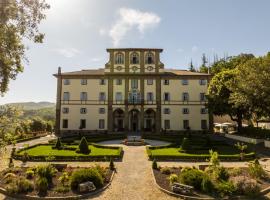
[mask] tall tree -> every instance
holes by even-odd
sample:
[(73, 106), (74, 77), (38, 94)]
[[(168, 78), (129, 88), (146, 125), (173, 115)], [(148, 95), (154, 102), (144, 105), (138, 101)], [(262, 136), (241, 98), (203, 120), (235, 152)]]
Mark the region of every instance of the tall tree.
[(194, 72), (196, 72), (196, 70), (193, 64), (192, 60), (191, 60), (189, 68), (189, 71)]
[(23, 61), (27, 61), (25, 54), (26, 47), (23, 43), (23, 40), (26, 39), (32, 41), (36, 43), (42, 43), (44, 36), (45, 35), (39, 32), (38, 25), (45, 17), (44, 11), (50, 7), (44, 0), (1, 0), (0, 3), (0, 94), (3, 96), (8, 89), (9, 79), (16, 79), (17, 74), (23, 71)]
[(205, 54), (203, 54), (202, 57), (202, 65), (200, 67), (199, 71), (203, 73), (208, 73), (209, 71), (209, 67), (208, 69), (207, 64), (208, 62)]

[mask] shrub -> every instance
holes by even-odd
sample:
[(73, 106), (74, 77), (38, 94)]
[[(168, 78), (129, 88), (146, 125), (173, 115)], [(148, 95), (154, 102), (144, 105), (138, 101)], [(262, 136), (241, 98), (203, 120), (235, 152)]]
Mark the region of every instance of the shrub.
[(109, 166), (111, 170), (114, 170), (115, 168), (114, 163), (112, 158), (111, 157)]
[(103, 179), (101, 175), (98, 171), (97, 169), (91, 168), (89, 169), (81, 169), (77, 171), (73, 172), (73, 174), (71, 176), (71, 182), (70, 182), (72, 190), (77, 190), (79, 184), (88, 181), (92, 181), (97, 188), (99, 188), (103, 186)]
[(103, 179), (106, 177), (107, 169), (106, 168), (99, 165), (95, 165), (94, 169), (96, 169), (101, 175)]
[(201, 190), (206, 193), (210, 193), (213, 192), (214, 188), (214, 186), (210, 178), (207, 174), (204, 174), (201, 184)]
[(57, 172), (56, 167), (55, 169), (52, 165), (48, 164), (49, 165), (41, 165), (36, 168), (36, 171), (39, 176), (39, 177), (44, 178), (46, 178), (49, 183), (53, 182), (52, 181), (52, 178), (56, 173)]
[(62, 149), (63, 146), (62, 145), (60, 138), (58, 138), (56, 143), (54, 147), (59, 150)]
[(70, 187), (68, 186), (59, 186), (54, 190), (58, 193), (66, 193), (70, 191)]
[(255, 161), (249, 163), (248, 167), (248, 171), (250, 175), (254, 178), (261, 178), (265, 177), (266, 174), (263, 168), (259, 162), (258, 159), (253, 160)]
[(236, 190), (232, 182), (228, 181), (222, 181), (218, 183), (217, 182), (216, 189), (217, 191), (220, 196), (223, 197), (226, 195), (232, 195)]
[(152, 169), (156, 169), (157, 171), (158, 167), (157, 162), (155, 158), (152, 163)]
[(33, 170), (29, 169), (26, 171), (26, 178), (28, 179), (32, 179), (35, 173)]
[(169, 167), (165, 167), (161, 168), (161, 173), (164, 174), (168, 175), (171, 174), (171, 171)]
[(39, 194), (44, 195), (47, 193), (49, 183), (48, 185), (48, 181), (46, 177), (38, 177), (37, 181), (36, 182), (36, 188)]
[(183, 138), (181, 146), (182, 151), (183, 150), (189, 150), (190, 148), (190, 139), (188, 138)]
[(170, 184), (172, 184), (176, 182), (178, 182), (178, 176), (175, 174), (171, 174), (169, 177)]
[(229, 179), (229, 175), (228, 171), (225, 167), (221, 166), (222, 167), (218, 167), (217, 170), (217, 179), (220, 180), (227, 181)]
[(179, 179), (181, 183), (192, 186), (196, 189), (200, 190), (204, 174), (203, 171), (200, 170), (195, 168), (190, 168), (186, 167), (188, 168), (183, 168), (179, 176)]
[(260, 188), (256, 180), (255, 179), (251, 179), (245, 176), (239, 176), (231, 178), (231, 180), (235, 187), (237, 192), (238, 193), (242, 195), (246, 195), (250, 197), (254, 197), (259, 195), (260, 191)]
[(61, 176), (60, 176), (58, 180), (61, 182), (62, 186), (65, 186), (66, 184), (69, 180), (69, 176), (67, 172), (63, 172)]
[(34, 188), (32, 183), (28, 180), (22, 177), (17, 180), (13, 180), (11, 183), (7, 185), (6, 189), (9, 194), (25, 193), (30, 192), (34, 189), (32, 188)]
[(8, 194), (18, 194), (18, 188), (16, 184), (17, 183), (12, 182), (10, 183), (6, 186), (6, 190)]
[(89, 154), (91, 152), (88, 145), (87, 141), (85, 137), (82, 137), (82, 138), (79, 145), (79, 152), (85, 154)]

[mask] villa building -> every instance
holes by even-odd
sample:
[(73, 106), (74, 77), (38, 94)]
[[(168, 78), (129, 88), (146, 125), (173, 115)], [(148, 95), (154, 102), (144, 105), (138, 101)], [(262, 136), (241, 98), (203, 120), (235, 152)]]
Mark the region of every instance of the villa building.
[(153, 48), (119, 48), (117, 49), (106, 49), (109, 54), (109, 59), (104, 68), (98, 69), (93, 69), (62, 73), (60, 67), (57, 74), (53, 74), (57, 79), (56, 131), (59, 134), (65, 134), (83, 132), (150, 132), (158, 133), (162, 131), (201, 130), (209, 129), (209, 115), (205, 105), (207, 101), (205, 96), (210, 78), (210, 74), (186, 71), (188, 70), (168, 69), (164, 68), (164, 64), (160, 60), (160, 53), (164, 50)]

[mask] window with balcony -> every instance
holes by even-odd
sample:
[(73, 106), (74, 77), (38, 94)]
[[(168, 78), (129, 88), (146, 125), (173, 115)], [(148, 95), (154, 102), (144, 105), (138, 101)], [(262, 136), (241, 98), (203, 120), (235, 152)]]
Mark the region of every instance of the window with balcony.
[(124, 55), (121, 53), (117, 53), (115, 59), (115, 64), (124, 64)]
[(183, 108), (183, 111), (182, 109), (183, 114), (189, 114), (189, 108)]
[(165, 92), (164, 95), (164, 101), (170, 101), (170, 94), (167, 92)]
[(85, 108), (80, 108), (80, 113), (82, 114), (86, 114), (87, 113), (87, 109)]
[(83, 101), (87, 101), (87, 92), (81, 92), (80, 96), (80, 100)]
[(185, 93), (182, 93), (182, 101), (189, 101), (189, 94), (187, 92), (183, 92)]
[(63, 80), (64, 84), (65, 85), (70, 85), (70, 80), (69, 79), (65, 79)]
[(188, 85), (189, 83), (190, 82), (186, 79), (183, 79), (182, 81), (182, 85)]
[(106, 96), (104, 92), (100, 92), (99, 95), (99, 101), (105, 101), (106, 100)]
[(137, 104), (141, 103), (141, 96), (140, 92), (137, 91), (137, 90), (133, 90), (129, 93), (128, 98), (128, 102), (132, 104)]
[(69, 113), (69, 108), (67, 107), (63, 107), (62, 112), (65, 114)]
[(65, 101), (69, 101), (70, 99), (70, 93), (68, 92), (64, 92), (63, 95), (63, 100)]
[(81, 79), (81, 85), (87, 85), (87, 79)]
[(68, 119), (63, 119), (62, 124), (62, 128), (68, 128)]

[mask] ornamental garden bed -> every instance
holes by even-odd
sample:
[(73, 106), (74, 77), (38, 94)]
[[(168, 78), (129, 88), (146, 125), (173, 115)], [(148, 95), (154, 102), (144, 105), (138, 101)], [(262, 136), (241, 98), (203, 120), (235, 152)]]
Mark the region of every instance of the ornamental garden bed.
[(13, 154), (13, 158), (15, 159), (27, 161), (44, 161), (48, 160), (53, 161), (94, 161), (105, 161), (111, 158), (117, 160), (121, 159), (123, 155), (122, 147), (105, 146), (101, 145), (93, 144), (89, 144), (88, 147), (90, 151), (89, 153), (81, 153), (76, 150), (80, 147), (77, 145), (65, 145), (60, 149), (55, 148), (55, 145), (49, 144), (38, 144), (36, 145), (30, 146), (19, 150)]
[[(82, 168), (62, 167), (57, 169), (50, 164), (46, 164), (31, 168), (10, 168), (5, 170), (0, 173), (0, 182), (1, 192), (7, 195), (15, 197), (21, 199), (26, 199), (26, 195), (32, 197), (61, 197), (71, 199), (75, 199), (80, 196), (86, 195), (100, 191), (109, 184), (112, 178), (114, 171), (109, 167), (102, 167), (99, 165), (89, 168)], [(83, 188), (79, 185), (90, 181), (94, 186), (90, 189), (80, 190)]]
[(255, 158), (255, 153), (251, 151), (247, 146), (245, 150), (240, 150), (235, 146), (227, 144), (223, 141), (213, 141), (208, 138), (208, 139), (185, 138), (182, 140), (182, 144), (174, 144), (162, 146), (147, 146), (146, 148), (149, 159), (164, 160), (184, 160), (191, 161), (189, 160), (200, 161), (204, 161), (210, 158), (210, 149), (219, 153), (219, 159), (226, 161), (251, 160)]
[[(225, 168), (218, 164), (209, 164), (209, 166), (203, 170), (200, 170), (194, 167), (170, 167), (157, 167), (152, 171), (156, 182), (159, 187), (163, 191), (174, 196), (178, 196), (187, 199), (238, 199), (256, 199), (269, 191), (270, 183), (269, 175), (262, 168), (258, 161), (255, 161), (250, 163), (248, 167), (244, 168)], [(175, 190), (175, 186), (180, 185), (187, 188), (187, 190)], [(189, 188), (192, 188), (191, 192), (187, 192)]]

